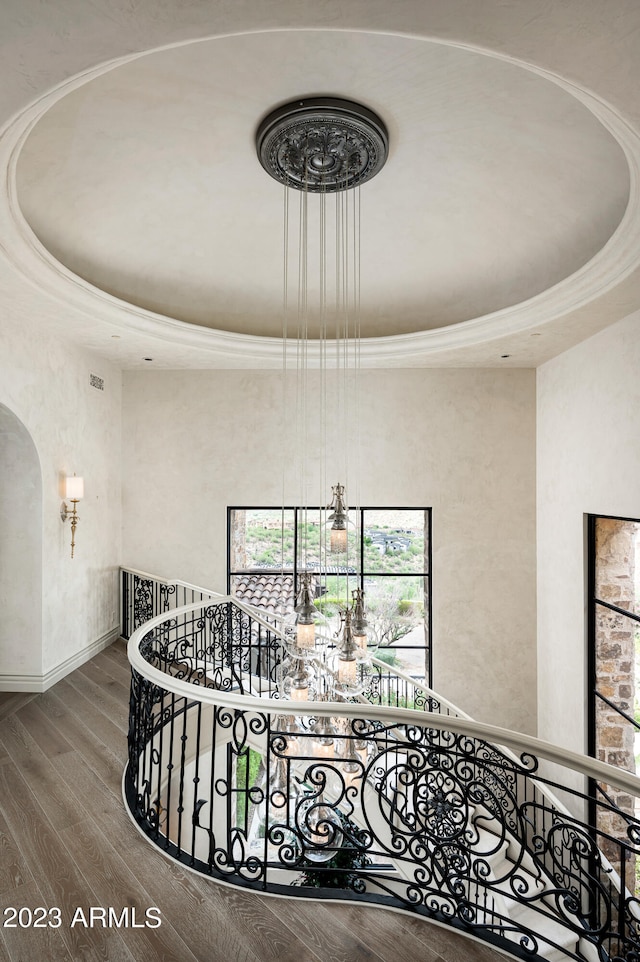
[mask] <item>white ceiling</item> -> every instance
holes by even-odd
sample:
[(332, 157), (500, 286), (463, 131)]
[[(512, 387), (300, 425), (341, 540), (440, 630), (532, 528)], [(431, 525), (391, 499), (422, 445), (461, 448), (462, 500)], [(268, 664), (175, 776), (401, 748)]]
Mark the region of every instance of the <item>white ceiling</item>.
[(5, 36), (0, 109), (15, 111), (0, 142), (0, 164), (6, 169), (0, 286), (11, 303), (47, 318), (47, 323), (129, 368), (151, 355), (160, 366), (210, 367), (277, 363), (282, 322), (282, 188), (263, 171), (255, 155), (254, 134), (260, 118), (282, 101), (325, 93), (360, 101), (381, 114), (390, 132), (390, 156), (383, 171), (362, 188), (362, 323), (365, 363), (417, 365), (506, 363), (530, 367), (640, 306), (640, 225), (637, 184), (640, 155), (637, 56), (640, 51), (640, 5), (620, 0), (614, 20), (608, 0), (533, 4), (528, 0), (357, 2), (239, 4), (166, 1), (162, 4), (101, 3), (99, 11), (76, 0), (60, 0), (43, 20), (37, 0), (10, 1), (0, 11), (0, 36)]

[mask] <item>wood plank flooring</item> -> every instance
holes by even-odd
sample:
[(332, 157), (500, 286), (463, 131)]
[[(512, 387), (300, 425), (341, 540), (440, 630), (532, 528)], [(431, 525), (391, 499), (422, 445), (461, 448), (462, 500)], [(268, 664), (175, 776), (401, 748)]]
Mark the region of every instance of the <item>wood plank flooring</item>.
[[(140, 836), (124, 810), (120, 784), (126, 756), (129, 672), (124, 644), (117, 642), (42, 695), (0, 693), (0, 889), (3, 926), (0, 930), (0, 962), (235, 962), (436, 962), (494, 962), (505, 957), (481, 944), (415, 917), (373, 908), (268, 897), (221, 885), (197, 876), (170, 862)], [(79, 907), (89, 922), (90, 907), (113, 907), (119, 916), (124, 908), (135, 909), (135, 921), (142, 926), (147, 908), (158, 907), (162, 915), (159, 927), (104, 927), (98, 917), (93, 927), (85, 926), (81, 917), (71, 924)], [(60, 926), (19, 926), (35, 919), (38, 906), (48, 913), (41, 921), (55, 925), (60, 909)], [(23, 909), (14, 927), (6, 927), (8, 907)]]

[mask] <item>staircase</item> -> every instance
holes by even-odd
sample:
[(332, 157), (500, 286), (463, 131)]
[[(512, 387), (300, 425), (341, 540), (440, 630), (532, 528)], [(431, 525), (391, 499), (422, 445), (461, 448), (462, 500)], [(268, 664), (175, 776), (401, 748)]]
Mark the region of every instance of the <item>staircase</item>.
[[(422, 915), (478, 937), (518, 958), (637, 962), (640, 956), (639, 905), (634, 893), (626, 891), (598, 847), (598, 830), (583, 819), (585, 796), (569, 787), (571, 779), (551, 782), (540, 773), (539, 759), (563, 765), (640, 794), (640, 779), (522, 735), (477, 724), (432, 692), (416, 688), (412, 702), (430, 710), (400, 709), (366, 703), (294, 703), (278, 699), (277, 668), (280, 651), (271, 627), (231, 599), (211, 598), (162, 613), (140, 626), (131, 639), (132, 679), (129, 764), (125, 776), (125, 801), (140, 831), (172, 857), (213, 878), (275, 894), (368, 901)], [(618, 842), (623, 862), (639, 854), (640, 822), (623, 814), (624, 830)], [(311, 872), (319, 883), (317, 890), (299, 884)], [(554, 796), (560, 788), (569, 800), (569, 809)], [(398, 692), (387, 690), (390, 703)]]

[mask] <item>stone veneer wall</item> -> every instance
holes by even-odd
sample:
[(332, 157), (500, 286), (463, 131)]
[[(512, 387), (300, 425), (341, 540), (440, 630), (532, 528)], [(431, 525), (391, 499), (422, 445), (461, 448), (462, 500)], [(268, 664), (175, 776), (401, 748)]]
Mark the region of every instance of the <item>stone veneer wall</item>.
[[(596, 689), (628, 715), (634, 717), (635, 701), (635, 635), (639, 627), (637, 623), (626, 617), (601, 606), (596, 606)], [(596, 597), (631, 612), (636, 612), (636, 591), (635, 578), (638, 523), (598, 517), (596, 524)], [(636, 771), (634, 745), (635, 727), (598, 697), (596, 704), (596, 751), (598, 759), (632, 772)], [(598, 812), (598, 828), (620, 838), (626, 838), (626, 830), (622, 820), (606, 812)], [(633, 813), (633, 799), (626, 793), (607, 788), (608, 793), (625, 812)], [(601, 846), (619, 872), (619, 849), (613, 843)]]

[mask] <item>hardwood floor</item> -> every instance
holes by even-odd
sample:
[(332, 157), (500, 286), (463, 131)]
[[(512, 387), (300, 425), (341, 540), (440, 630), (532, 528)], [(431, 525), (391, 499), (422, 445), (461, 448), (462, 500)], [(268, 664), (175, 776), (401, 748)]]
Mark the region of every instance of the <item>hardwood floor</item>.
[[(121, 797), (121, 782), (126, 754), (129, 672), (124, 645), (119, 641), (44, 694), (0, 694), (0, 884), (4, 927), (0, 929), (0, 962), (99, 962), (319, 962), (491, 962), (505, 957), (480, 944), (418, 918), (374, 908), (267, 897), (220, 885), (195, 875), (168, 861), (140, 836), (126, 814)], [(119, 918), (124, 908), (139, 927), (104, 927), (99, 916), (89, 928), (91, 906), (115, 909)], [(162, 924), (154, 928), (144, 926), (146, 909), (159, 907)], [(11, 907), (23, 910), (10, 928)]]

